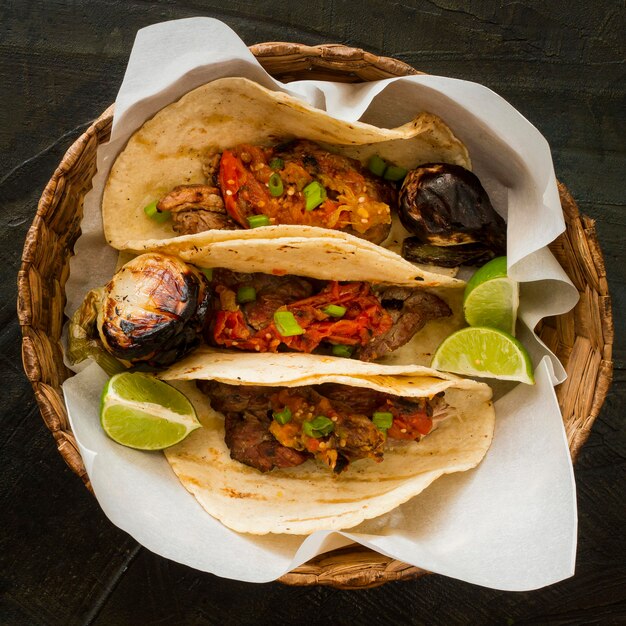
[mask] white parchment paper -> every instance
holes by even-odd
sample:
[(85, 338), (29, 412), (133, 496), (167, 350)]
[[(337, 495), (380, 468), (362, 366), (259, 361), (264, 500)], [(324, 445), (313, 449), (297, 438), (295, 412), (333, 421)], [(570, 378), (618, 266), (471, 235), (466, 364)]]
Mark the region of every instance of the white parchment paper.
[(115, 158), (133, 132), (149, 117), (193, 88), (224, 76), (243, 76), (270, 88), (294, 95), (340, 119), (362, 121), (388, 128), (410, 121), (421, 109), (439, 114), (468, 147), (474, 167), (497, 209), (508, 221), (509, 274), (522, 283), (519, 334), (534, 358), (536, 386), (519, 385), (496, 403), (497, 425), (493, 444), (481, 466), (469, 472), (441, 478), (424, 493), (389, 513), (343, 533), (318, 532), (308, 537), (277, 535), (258, 537), (234, 533), (206, 514), (180, 484), (161, 453), (144, 453), (121, 447), (108, 439), (99, 427), (98, 400), (106, 377), (95, 363), (64, 383), (64, 391), (71, 423), (96, 495), (108, 518), (150, 550), (179, 562), (222, 576), (253, 582), (269, 582), (319, 553), (356, 541), (392, 557), (438, 573), (498, 589), (527, 590), (549, 585), (573, 574), (577, 523), (573, 471), (553, 386), (566, 376), (560, 363), (530, 330), (543, 317), (568, 311), (579, 295), (546, 246), (565, 229), (549, 148), (541, 134), (507, 102), (480, 84), (434, 76), (416, 76), (356, 85), (303, 81), (283, 85), (265, 72), (236, 34), (223, 23), (209, 18), (195, 18), (154, 25), (139, 31), (116, 103), (111, 141), (98, 151), (98, 173), (85, 202), (85, 216), (66, 288), (70, 315), (90, 288), (106, 283), (113, 272), (118, 253), (105, 245), (100, 217), (100, 204), (104, 181)]

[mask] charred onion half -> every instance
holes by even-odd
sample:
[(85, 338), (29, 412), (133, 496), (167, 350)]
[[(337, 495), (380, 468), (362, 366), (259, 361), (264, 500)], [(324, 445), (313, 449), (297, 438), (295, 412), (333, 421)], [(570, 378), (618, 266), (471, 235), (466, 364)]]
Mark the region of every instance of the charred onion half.
[(416, 237), (408, 237), (404, 242), (402, 255), (410, 261), (435, 264), (448, 267), (464, 264), (480, 264), (496, 256), (506, 254), (506, 223), (494, 209), (487, 193), (478, 179), (473, 173), (458, 165), (439, 163), (423, 164), (408, 173), (400, 191), (398, 213), (403, 226)]
[(97, 323), (98, 331), (104, 347), (115, 357), (131, 364), (144, 363), (156, 366), (171, 364), (188, 352), (199, 343), (209, 301), (209, 283), (202, 272), (172, 256), (150, 253), (137, 257), (124, 265), (104, 288)]

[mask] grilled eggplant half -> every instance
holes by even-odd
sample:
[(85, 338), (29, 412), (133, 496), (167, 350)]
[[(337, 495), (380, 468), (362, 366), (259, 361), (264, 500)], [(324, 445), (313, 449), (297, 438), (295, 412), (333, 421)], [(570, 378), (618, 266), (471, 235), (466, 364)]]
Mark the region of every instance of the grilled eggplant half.
[(105, 348), (116, 357), (131, 364), (146, 363), (152, 366), (161, 366), (171, 364), (195, 347), (201, 341), (201, 333), (209, 303), (210, 287), (203, 273), (172, 256), (150, 253), (136, 257), (121, 268), (104, 288), (101, 308), (98, 315), (98, 331)]

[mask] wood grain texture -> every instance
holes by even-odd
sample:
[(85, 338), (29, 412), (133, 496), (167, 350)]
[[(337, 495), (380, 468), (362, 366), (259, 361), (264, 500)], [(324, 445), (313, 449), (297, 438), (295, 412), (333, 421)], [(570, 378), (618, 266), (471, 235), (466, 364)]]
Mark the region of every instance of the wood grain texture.
[[(626, 589), (623, 493), (626, 475), (626, 344), (622, 327), (626, 311), (626, 214), (624, 210), (624, 126), (623, 7), (616, 2), (581, 3), (408, 2), (369, 2), (366, 10), (357, 11), (350, 2), (231, 2), (225, 10), (216, 2), (123, 2), (98, 0), (88, 3), (37, 0), (0, 4), (0, 79), (12, 88), (0, 90), (0, 266), (3, 288), (0, 309), (0, 350), (4, 379), (0, 423), (3, 427), (0, 529), (0, 624), (297, 623), (304, 618), (310, 623), (407, 624), (493, 623), (551, 624), (620, 623), (626, 620)], [(288, 588), (280, 584), (254, 585), (216, 579), (152, 555), (108, 522), (91, 496), (65, 466), (41, 420), (20, 364), (19, 331), (15, 317), (15, 282), (23, 241), (42, 188), (71, 141), (115, 96), (136, 30), (147, 23), (199, 14), (212, 15), (225, 21), (249, 43), (285, 39), (310, 44), (335, 41), (394, 56), (424, 71), (478, 80), (507, 98), (542, 131), (552, 145), (557, 171), (579, 203), (582, 211), (595, 219), (606, 262), (617, 328), (615, 382), (576, 465), (580, 522), (576, 577), (546, 589), (521, 595), (492, 591), (434, 576), (358, 592), (319, 588)]]

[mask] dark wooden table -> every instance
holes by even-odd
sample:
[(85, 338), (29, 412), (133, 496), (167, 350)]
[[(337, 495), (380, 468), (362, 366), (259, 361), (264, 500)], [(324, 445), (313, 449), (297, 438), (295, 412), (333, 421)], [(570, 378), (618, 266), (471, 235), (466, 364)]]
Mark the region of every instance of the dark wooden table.
[[(622, 1), (550, 2), (374, 1), (362, 4), (345, 0), (251, 2), (96, 0), (88, 3), (53, 0), (7, 1), (0, 2), (0, 244), (2, 295), (0, 306), (2, 469), (0, 481), (0, 624), (274, 624), (295, 622), (353, 624), (535, 624), (626, 623), (626, 508), (624, 498), (626, 467), (626, 348), (624, 328), (626, 309), (626, 245), (624, 113), (624, 10)], [(280, 40), (307, 43), (338, 42), (399, 58), (424, 71), (482, 82), (506, 98), (540, 129), (551, 144), (558, 176), (570, 189), (583, 211), (595, 219), (608, 270), (617, 332), (615, 348), (615, 383), (576, 465), (579, 505), (579, 543), (576, 576), (546, 589), (525, 593), (508, 593), (489, 590), (434, 575), (363, 591), (287, 587), (278, 583), (255, 585), (220, 579), (156, 557), (110, 523), (78, 478), (66, 467), (42, 421), (21, 365), (19, 328), (15, 317), (16, 279), (24, 236), (33, 218), (39, 194), (67, 147), (115, 98), (136, 31), (149, 23), (198, 15), (214, 16), (230, 24), (248, 44)]]

